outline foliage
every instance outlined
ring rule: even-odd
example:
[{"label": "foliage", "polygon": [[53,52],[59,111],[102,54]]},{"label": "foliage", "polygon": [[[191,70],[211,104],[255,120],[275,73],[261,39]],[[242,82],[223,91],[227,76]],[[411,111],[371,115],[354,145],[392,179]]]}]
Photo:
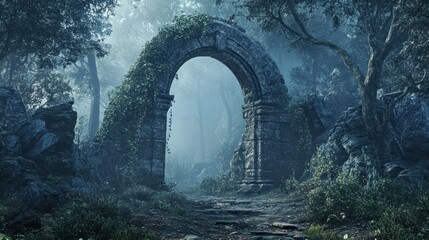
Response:
[{"label": "foliage", "polygon": [[105,115],[105,119],[101,133],[101,137],[105,137],[107,134],[125,121],[129,122],[129,126],[124,129],[127,136],[130,136],[134,141],[136,131],[133,131],[143,119],[153,104],[156,93],[156,83],[161,74],[166,70],[166,57],[163,51],[165,44],[172,39],[182,41],[203,34],[210,19],[207,15],[194,15],[190,16],[181,16],[176,18],[173,25],[165,26],[154,39],[146,44],[137,62],[126,76],[123,84],[114,91],[111,95],[111,101]]},{"label": "foliage", "polygon": [[127,222],[131,213],[129,209],[119,207],[115,198],[96,198],[94,199],[77,201],[73,201],[56,212],[59,215],[50,220],[51,229],[48,229],[42,232],[25,236],[24,240],[49,239],[92,239],[96,240],[109,239],[154,239],[149,235],[141,232]]},{"label": "foliage", "polygon": [[423,194],[427,194],[427,190],[411,190],[402,186],[398,183],[391,180],[381,180],[369,186],[363,186],[356,180],[346,180],[344,181],[336,181],[326,182],[322,185],[311,190],[308,194],[308,206],[311,212],[312,218],[322,222],[324,221],[335,224],[341,223],[345,221],[362,220],[366,221],[371,220],[379,221],[388,211],[392,210],[397,211],[402,207],[404,203],[414,202],[414,207],[417,211],[428,203],[422,204],[416,200],[416,196]]},{"label": "foliage", "polygon": [[19,91],[24,103],[29,111],[32,112],[40,107],[49,107],[72,99],[71,96],[72,90],[65,75],[61,71],[54,69],[44,69],[39,67],[36,62],[36,58],[31,56],[23,57],[24,58],[10,56],[0,63],[0,81],[4,84],[13,86],[17,90]]},{"label": "foliage", "polygon": [[292,166],[297,175],[301,175],[303,171],[306,164],[309,160],[314,151],[313,139],[310,131],[309,122],[308,116],[306,114],[304,108],[309,104],[304,100],[289,104],[288,109],[288,115],[290,118],[290,125],[291,135],[290,140],[291,158],[294,159],[296,166]]},{"label": "foliage", "polygon": [[301,189],[300,189],[302,184],[294,177],[296,176],[291,176],[293,177],[282,179],[278,189],[282,190],[280,191],[286,194],[301,193]]},{"label": "foliage", "polygon": [[[377,91],[383,78],[386,59],[403,46],[413,46],[424,52],[423,56],[427,56],[427,33],[426,29],[428,18],[427,4],[422,0],[414,1],[390,0],[371,2],[360,0],[347,1],[343,0],[328,0],[320,1],[298,0],[291,1],[287,0],[236,0],[240,9],[244,10],[247,19],[258,22],[264,31],[278,31],[283,32],[288,40],[292,40],[295,45],[320,47],[331,51],[338,57],[353,76],[355,80],[361,95],[363,118],[370,137],[382,140],[385,122],[377,114]],[[368,39],[363,47],[370,55],[364,54],[366,60],[360,61],[354,56],[359,55],[352,53],[350,48],[343,43],[338,39],[330,39],[331,34],[324,34],[320,29],[334,32],[339,29],[348,32],[347,37],[351,39],[355,38]],[[331,24],[324,24],[324,28],[310,28],[322,16],[330,19]],[[422,44],[405,44],[417,41]],[[379,146],[382,153],[383,146]],[[427,67],[427,62],[422,65]]]},{"label": "foliage", "polygon": [[386,91],[391,92],[397,91],[399,89],[406,89],[410,92],[418,92],[428,94],[429,92],[429,70],[428,66],[429,58],[429,42],[428,38],[429,32],[429,5],[418,1],[407,1],[403,8],[403,12],[406,16],[403,23],[409,30],[407,33],[407,40],[403,43],[401,48],[394,52],[394,53],[388,60],[386,64],[386,77],[387,81],[384,81],[382,86]]},{"label": "foliage", "polygon": [[172,192],[168,192],[164,191],[165,192],[160,192],[155,195],[154,196],[151,200],[150,203],[155,208],[173,215],[177,215],[182,216],[186,215],[187,213],[186,209],[182,206],[185,202],[185,198]]},{"label": "foliage", "polygon": [[407,239],[411,240],[424,239],[429,239],[429,193],[427,191],[419,190],[413,196],[413,201],[397,206],[385,206],[385,211],[372,228],[373,229],[372,234],[377,238],[381,239],[398,240]]},{"label": "foliage", "polygon": [[313,156],[308,165],[308,172],[311,177],[310,181],[314,181],[316,184],[320,184],[327,180],[331,180],[337,178],[338,174],[338,164],[335,160],[333,156],[327,152],[323,151],[323,145],[318,148],[316,152]]},{"label": "foliage", "polygon": [[141,185],[138,185],[127,189],[121,194],[120,198],[125,200],[130,199],[136,199],[142,201],[149,201],[156,193],[155,191],[145,186]]},{"label": "foliage", "polygon": [[[119,139],[126,144],[120,147],[125,155],[122,160],[128,164],[128,168],[132,170],[138,153],[139,128],[154,104],[156,94],[157,94],[156,84],[160,76],[165,73],[167,67],[166,57],[168,49],[165,49],[165,44],[171,41],[183,41],[190,38],[204,34],[206,27],[211,19],[206,15],[194,15],[190,16],[181,16],[176,18],[173,25],[169,25],[163,28],[156,37],[146,44],[141,54],[139,59],[126,76],[123,84],[114,90],[111,94],[111,100],[107,109],[106,108],[103,124],[99,132],[99,139],[103,140],[110,139]],[[121,168],[117,173],[121,174]],[[120,167],[122,163],[118,162]],[[122,175],[127,176],[127,174]]]},{"label": "foliage", "polygon": [[327,230],[325,230],[324,226],[318,225],[312,225],[307,228],[303,232],[308,240],[336,240],[340,239],[334,232]]},{"label": "foliage", "polygon": [[20,0],[18,1],[0,1],[0,62],[8,55],[23,56],[33,54],[40,62],[41,66],[48,67],[53,67],[59,64],[68,64],[76,61],[77,57],[85,53],[89,50],[95,50],[99,56],[105,55],[106,53],[101,44],[101,40],[109,33],[108,23],[106,21],[116,4],[116,0],[105,0],[101,1],[95,0],[85,0],[65,1],[61,0],[31,1]]},{"label": "foliage", "polygon": [[204,178],[198,187],[199,190],[204,193],[209,194],[226,195],[231,194],[235,194],[239,191],[240,187],[239,183],[236,181],[232,179],[231,179],[228,175],[224,174],[217,177],[210,177]]},{"label": "foliage", "polygon": [[187,202],[184,197],[173,192],[167,191],[158,191],[154,190],[142,185],[137,185],[127,189],[122,193],[120,197],[124,202],[124,204],[128,206],[133,205],[133,203],[138,203],[138,206],[134,206],[144,211],[151,209],[156,209],[161,211],[170,215],[174,215],[183,216],[188,213],[185,207],[185,205]]}]

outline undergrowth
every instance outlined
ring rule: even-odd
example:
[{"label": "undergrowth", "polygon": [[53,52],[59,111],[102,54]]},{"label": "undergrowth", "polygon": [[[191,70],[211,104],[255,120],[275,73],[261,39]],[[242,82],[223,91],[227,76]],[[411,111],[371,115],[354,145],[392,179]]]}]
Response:
[{"label": "undergrowth", "polygon": [[131,213],[130,209],[119,206],[116,199],[109,197],[98,197],[93,199],[81,200],[76,200],[66,204],[56,211],[55,215],[51,218],[47,219],[45,223],[48,227],[37,233],[32,233],[27,235],[22,239],[27,240],[82,239],[91,239],[95,240],[114,239],[134,240],[135,239],[155,239],[155,236],[149,233],[141,232],[139,229],[128,222],[131,217]]},{"label": "undergrowth", "polygon": [[333,231],[327,230],[323,227],[325,226],[317,225],[312,225],[310,226],[304,230],[304,233],[306,237],[306,239],[311,240],[336,240],[340,239]]},{"label": "undergrowth", "polygon": [[429,192],[427,186],[416,189],[410,189],[405,187],[399,183],[392,180],[381,180],[369,186],[363,186],[357,181],[350,180],[346,181],[327,181],[314,188],[306,193],[307,199],[307,205],[310,212],[310,219],[322,223],[334,225],[341,225],[349,223],[358,222],[365,224],[372,237],[379,239],[399,240],[400,239],[429,239]]},{"label": "undergrowth", "polygon": [[226,195],[237,194],[240,189],[240,187],[239,183],[231,178],[227,175],[226,174],[222,174],[222,175],[215,177],[208,177],[203,179],[199,185],[198,184],[197,190],[200,191],[205,194],[220,195]]},{"label": "undergrowth", "polygon": [[[88,197],[80,196],[69,199],[51,213],[42,216],[42,228],[33,230],[25,229],[20,230],[22,235],[10,235],[13,239],[30,240],[53,240],[64,239],[103,240],[114,239],[129,240],[152,239],[159,239],[158,235],[148,230],[143,231],[142,229],[150,229],[146,225],[145,219],[150,217],[177,216],[184,216],[188,214],[187,205],[187,200],[182,196],[172,192],[166,191],[157,191],[141,185],[135,185],[121,192],[103,192],[98,196]],[[8,234],[7,225],[3,217],[9,208],[4,206],[0,201],[0,240],[4,233]]]}]

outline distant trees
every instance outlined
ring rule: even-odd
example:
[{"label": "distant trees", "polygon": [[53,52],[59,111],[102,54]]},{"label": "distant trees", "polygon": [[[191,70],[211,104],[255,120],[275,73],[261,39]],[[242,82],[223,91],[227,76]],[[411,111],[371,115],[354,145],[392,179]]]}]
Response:
[{"label": "distant trees", "polygon": [[[367,130],[374,140],[381,139],[383,135],[383,122],[377,114],[376,104],[377,100],[377,91],[381,84],[384,74],[385,61],[395,54],[405,56],[407,49],[411,47],[413,52],[422,55],[420,59],[424,61],[428,54],[428,33],[427,29],[429,12],[428,5],[424,0],[409,1],[397,0],[372,1],[356,0],[326,0],[320,1],[298,0],[239,0],[235,2],[244,11],[247,19],[258,22],[264,31],[274,31],[279,30],[284,33],[285,39],[300,45],[309,45],[321,47],[329,50],[339,57],[355,79],[361,96],[363,116]],[[362,63],[336,39],[329,39],[329,35],[323,33],[320,26],[316,29],[311,27],[311,23],[321,16],[331,18],[331,26],[323,26],[325,30],[334,32],[340,28],[349,33],[351,38],[358,37],[366,40],[365,48],[367,52],[366,63]],[[421,71],[429,65],[420,63],[420,68],[411,71]]]}]

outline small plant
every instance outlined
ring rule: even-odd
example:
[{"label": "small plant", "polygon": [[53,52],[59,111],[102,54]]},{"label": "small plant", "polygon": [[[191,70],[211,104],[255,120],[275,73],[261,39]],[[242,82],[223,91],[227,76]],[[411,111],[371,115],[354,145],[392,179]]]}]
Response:
[{"label": "small plant", "polygon": [[287,194],[291,194],[291,193],[300,191],[300,182],[293,176],[290,178],[288,178],[282,179],[280,186],[279,186],[281,191]]},{"label": "small plant", "polygon": [[228,175],[224,174],[214,178],[210,177],[204,178],[198,187],[199,190],[204,193],[209,194],[218,194],[222,195],[233,194],[238,192],[240,188],[240,186],[238,182],[232,179],[228,176]]},{"label": "small plant", "polygon": [[2,233],[0,233],[0,240],[12,240],[12,238],[11,238],[6,235]]},{"label": "small plant", "polygon": [[148,201],[155,195],[155,191],[145,186],[141,185],[137,185],[124,191],[121,195],[121,199],[125,200],[134,199],[141,201]]},{"label": "small plant", "polygon": [[337,240],[342,239],[333,232],[328,230],[325,230],[324,226],[318,225],[311,225],[311,226],[304,230],[304,234],[305,234],[308,240]]},{"label": "small plant", "polygon": [[169,214],[183,216],[187,214],[187,211],[183,206],[186,201],[187,200],[183,197],[179,195],[172,192],[157,192],[150,201],[150,204],[154,207],[162,211],[169,213]]}]

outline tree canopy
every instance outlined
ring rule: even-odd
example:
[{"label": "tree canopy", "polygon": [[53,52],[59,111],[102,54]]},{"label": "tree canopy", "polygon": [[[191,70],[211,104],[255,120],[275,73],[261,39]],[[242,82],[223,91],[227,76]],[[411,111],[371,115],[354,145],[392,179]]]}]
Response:
[{"label": "tree canopy", "polygon": [[40,1],[18,0],[14,1],[0,0],[0,62],[10,55],[21,55],[34,54],[38,59],[42,67],[54,67],[60,65],[66,65],[76,61],[78,57],[91,50],[95,50],[98,56],[102,56],[106,54],[106,50],[102,47],[102,41],[105,36],[109,34],[110,28],[106,27],[110,24],[105,20],[112,12],[116,4],[116,0],[48,0]]}]

